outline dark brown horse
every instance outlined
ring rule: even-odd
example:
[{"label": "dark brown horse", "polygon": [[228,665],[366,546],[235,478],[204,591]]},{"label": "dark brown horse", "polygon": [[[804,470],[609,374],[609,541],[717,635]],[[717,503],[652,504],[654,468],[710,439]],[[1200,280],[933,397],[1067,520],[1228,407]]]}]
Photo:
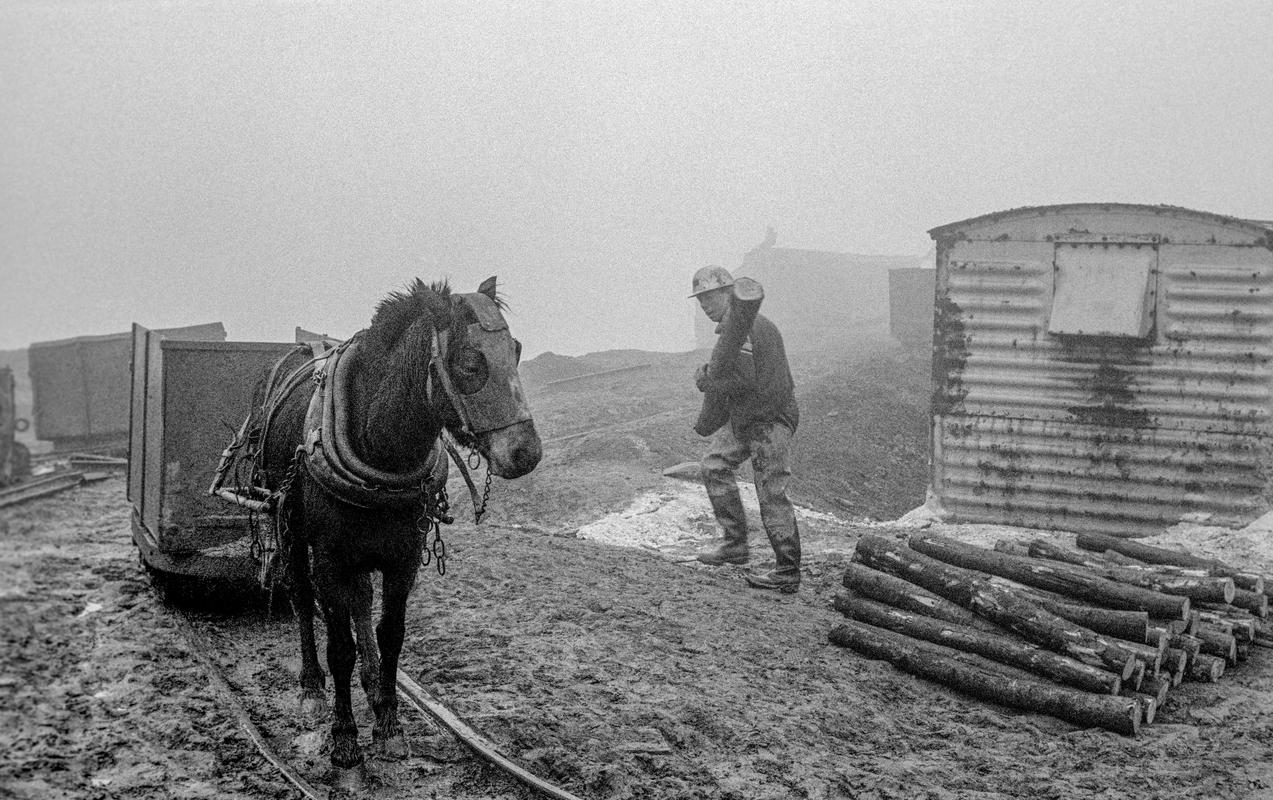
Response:
[{"label": "dark brown horse", "polygon": [[[460,443],[482,453],[494,475],[512,479],[530,472],[541,459],[541,445],[522,392],[517,370],[521,346],[508,332],[492,277],[475,294],[454,294],[445,283],[426,285],[418,280],[406,290],[391,294],[379,304],[369,327],[355,335],[324,362],[308,367],[309,377],[275,398],[263,444],[267,487],[285,493],[278,514],[290,594],[300,628],[302,713],[307,716],[325,713],[324,674],[316,653],[313,608],[316,598],[327,627],[327,661],[335,694],[331,758],[336,788],[354,789],[361,783],[364,765],[351,704],[351,673],[360,659],[359,678],[375,716],[372,743],[382,758],[403,758],[409,751],[397,714],[396,674],[404,633],[406,604],[424,556],[442,558],[442,552],[425,544],[431,530],[436,540],[446,517],[445,489],[446,455],[439,441],[444,428]],[[372,588],[370,572],[382,574],[382,615],[372,631]]]}]

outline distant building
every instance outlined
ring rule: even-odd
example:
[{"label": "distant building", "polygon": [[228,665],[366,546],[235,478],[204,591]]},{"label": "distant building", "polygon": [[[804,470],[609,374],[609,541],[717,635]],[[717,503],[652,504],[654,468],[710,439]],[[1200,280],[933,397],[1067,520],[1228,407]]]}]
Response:
[{"label": "distant building", "polygon": [[[776,233],[770,228],[764,241],[744,254],[741,266],[730,270],[737,276],[743,275],[756,279],[766,290],[761,312],[779,327],[789,352],[822,349],[857,330],[888,336],[890,321],[890,270],[930,265],[932,256],[894,255],[866,255],[781,247],[776,246]],[[695,314],[695,342],[697,348],[710,348],[715,342],[715,327],[700,310]]]},{"label": "distant building", "polygon": [[933,330],[935,281],[936,270],[931,268],[905,267],[889,270],[889,301],[890,309],[889,332],[895,340],[912,347],[927,347],[931,345]]}]

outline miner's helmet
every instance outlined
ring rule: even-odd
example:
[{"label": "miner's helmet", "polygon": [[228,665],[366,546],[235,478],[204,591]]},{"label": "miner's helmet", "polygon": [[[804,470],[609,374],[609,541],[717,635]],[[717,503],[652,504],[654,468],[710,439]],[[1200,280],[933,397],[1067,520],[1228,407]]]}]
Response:
[{"label": "miner's helmet", "polygon": [[691,299],[710,291],[728,287],[734,285],[734,280],[729,271],[720,266],[711,265],[700,269],[693,275]]}]

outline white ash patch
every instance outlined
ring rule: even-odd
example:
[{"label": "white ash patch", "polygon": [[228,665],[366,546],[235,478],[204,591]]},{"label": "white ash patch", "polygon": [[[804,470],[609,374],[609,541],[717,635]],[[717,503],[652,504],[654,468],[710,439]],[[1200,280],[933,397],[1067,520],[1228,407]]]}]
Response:
[{"label": "white ash patch", "polygon": [[[637,496],[624,511],[611,513],[578,529],[577,538],[619,546],[639,548],[673,553],[717,543],[719,533],[705,489],[700,485],[669,479],[661,489]],[[803,526],[821,528],[842,526],[843,522],[834,515],[796,506],[797,521]],[[757,529],[760,523],[759,509],[754,486],[740,483],[740,495],[752,529]],[[757,545],[765,542],[763,531],[752,530],[752,544]]]}]

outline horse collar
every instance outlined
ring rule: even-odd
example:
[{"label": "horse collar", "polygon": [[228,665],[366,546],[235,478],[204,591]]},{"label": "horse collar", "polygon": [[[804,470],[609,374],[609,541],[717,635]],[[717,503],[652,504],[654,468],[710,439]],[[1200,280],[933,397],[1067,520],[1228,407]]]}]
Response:
[{"label": "horse collar", "polygon": [[304,442],[300,447],[309,473],[328,493],[346,503],[365,508],[406,508],[420,505],[421,497],[445,489],[447,462],[438,441],[434,443],[423,463],[408,473],[392,473],[381,470],[361,460],[354,451],[349,434],[348,403],[348,358],[358,347],[357,334],[316,365],[313,375],[316,386],[311,397],[306,417]]}]

